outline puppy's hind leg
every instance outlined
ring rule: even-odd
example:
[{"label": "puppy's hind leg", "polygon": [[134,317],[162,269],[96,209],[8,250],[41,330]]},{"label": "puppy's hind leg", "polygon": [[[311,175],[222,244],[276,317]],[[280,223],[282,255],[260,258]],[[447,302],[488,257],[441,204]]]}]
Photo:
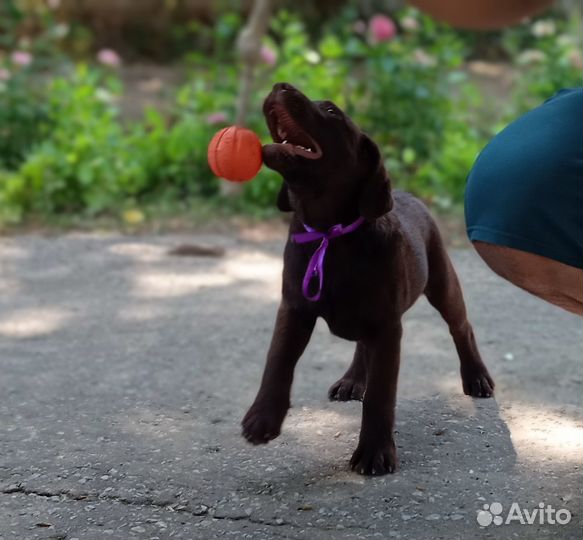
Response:
[{"label": "puppy's hind leg", "polygon": [[429,262],[429,277],[425,292],[429,301],[440,313],[449,326],[449,331],[453,338],[460,361],[463,390],[465,394],[475,397],[492,397],[494,389],[494,382],[482,360],[478,349],[472,327],[467,318],[466,309],[459,281],[439,234],[436,230],[428,250]]},{"label": "puppy's hind leg", "polygon": [[328,392],[329,399],[332,401],[341,401],[358,400],[362,401],[366,385],[366,350],[363,342],[358,342],[356,348],[352,362],[345,374],[331,386]]}]

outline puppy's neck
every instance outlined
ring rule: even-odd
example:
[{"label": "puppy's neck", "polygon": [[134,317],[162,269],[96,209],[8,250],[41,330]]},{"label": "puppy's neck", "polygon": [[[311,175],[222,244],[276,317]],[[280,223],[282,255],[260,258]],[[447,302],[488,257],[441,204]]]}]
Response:
[{"label": "puppy's neck", "polygon": [[299,178],[284,178],[285,185],[288,191],[291,205],[297,218],[303,223],[319,231],[325,231],[337,224],[348,225],[360,217],[358,192],[359,183],[350,176],[341,174],[325,181],[320,178],[303,177]]},{"label": "puppy's neck", "polygon": [[356,204],[346,205],[343,209],[335,208],[324,201],[314,205],[312,200],[308,205],[304,203],[300,200],[296,200],[295,211],[295,217],[302,223],[320,231],[325,231],[338,224],[345,225],[352,223],[360,217]]}]

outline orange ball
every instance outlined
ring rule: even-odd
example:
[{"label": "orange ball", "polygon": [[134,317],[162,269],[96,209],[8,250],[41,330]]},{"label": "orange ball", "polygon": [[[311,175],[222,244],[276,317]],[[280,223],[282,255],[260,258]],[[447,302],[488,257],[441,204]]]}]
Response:
[{"label": "orange ball", "polygon": [[231,126],[222,129],[214,135],[208,146],[208,161],[211,169],[215,175],[231,181],[240,182],[251,180],[258,172],[262,164],[262,147],[258,136],[251,130],[238,126]]}]

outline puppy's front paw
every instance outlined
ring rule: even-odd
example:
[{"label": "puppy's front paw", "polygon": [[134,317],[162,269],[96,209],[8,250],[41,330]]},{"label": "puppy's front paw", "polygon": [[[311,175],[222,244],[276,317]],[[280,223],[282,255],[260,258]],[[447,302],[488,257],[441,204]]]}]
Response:
[{"label": "puppy's front paw", "polygon": [[246,440],[254,445],[265,444],[279,436],[281,428],[287,409],[270,404],[260,404],[253,404],[246,414],[242,421],[242,433]]},{"label": "puppy's front paw", "polygon": [[362,401],[364,395],[365,387],[364,381],[360,381],[352,378],[341,378],[331,386],[328,392],[328,396],[331,401],[344,401],[355,400]]},{"label": "puppy's front paw", "polygon": [[396,472],[397,460],[396,448],[393,439],[382,442],[364,442],[361,440],[350,461],[351,469],[362,475],[367,475],[378,476]]},{"label": "puppy's front paw", "polygon": [[495,385],[485,366],[482,363],[481,365],[473,366],[469,368],[462,368],[461,372],[463,389],[465,394],[473,397],[490,398],[494,393],[494,389]]}]

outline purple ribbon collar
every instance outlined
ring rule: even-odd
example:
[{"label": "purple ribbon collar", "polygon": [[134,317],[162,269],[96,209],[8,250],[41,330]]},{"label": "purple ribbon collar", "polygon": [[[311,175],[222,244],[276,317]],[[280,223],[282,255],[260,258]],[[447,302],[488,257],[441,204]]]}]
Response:
[{"label": "purple ribbon collar", "polygon": [[[314,253],[309,262],[302,283],[302,292],[304,297],[310,301],[319,301],[322,291],[324,274],[323,269],[324,258],[330,241],[332,239],[352,232],[359,228],[365,220],[362,216],[355,221],[345,227],[340,224],[333,225],[327,232],[317,231],[303,223],[306,233],[296,233],[291,236],[293,242],[299,244],[308,243],[318,240],[322,240],[319,246]],[[319,280],[319,284],[318,291],[312,296],[309,295],[309,285],[311,281],[316,275]]]}]

